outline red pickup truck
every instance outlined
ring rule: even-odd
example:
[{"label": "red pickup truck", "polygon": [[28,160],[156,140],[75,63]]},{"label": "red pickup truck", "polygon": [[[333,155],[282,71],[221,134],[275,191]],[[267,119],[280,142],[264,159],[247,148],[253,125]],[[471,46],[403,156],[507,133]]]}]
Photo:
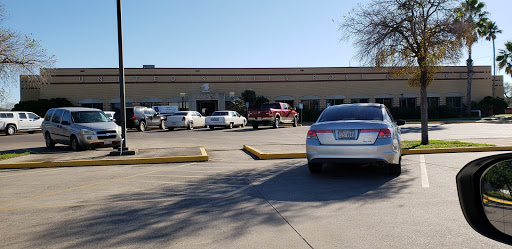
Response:
[{"label": "red pickup truck", "polygon": [[260,109],[252,110],[248,110],[248,119],[251,123],[254,129],[258,129],[259,125],[272,125],[274,129],[279,127],[281,123],[288,123],[293,125],[293,127],[296,127],[298,122],[298,113],[289,104],[285,103],[275,102],[277,103],[264,103]]}]

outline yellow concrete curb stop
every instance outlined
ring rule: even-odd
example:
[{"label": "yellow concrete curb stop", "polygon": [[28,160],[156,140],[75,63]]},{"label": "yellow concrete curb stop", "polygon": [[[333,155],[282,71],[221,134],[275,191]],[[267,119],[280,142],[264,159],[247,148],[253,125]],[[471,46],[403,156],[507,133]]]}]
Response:
[{"label": "yellow concrete curb stop", "polygon": [[119,165],[149,164],[167,163],[184,162],[193,162],[208,161],[209,157],[204,147],[200,147],[201,155],[187,156],[154,157],[152,158],[141,158],[119,159],[110,159],[88,160],[61,161],[45,162],[30,162],[8,163],[0,163],[0,169],[9,169],[32,168],[57,167],[87,166],[96,166]]},{"label": "yellow concrete curb stop", "polygon": [[[474,152],[502,151],[512,151],[512,146],[491,146],[487,147],[471,147],[449,148],[425,149],[402,149],[402,155],[422,154],[445,153],[451,153]],[[244,145],[244,149],[254,155],[260,159],[287,159],[302,158],[306,158],[306,153],[264,153],[248,145]]]},{"label": "yellow concrete curb stop", "polygon": [[263,153],[256,149],[250,146],[246,145],[244,145],[244,149],[254,155],[260,159],[287,159],[302,158],[306,158],[306,153]]}]

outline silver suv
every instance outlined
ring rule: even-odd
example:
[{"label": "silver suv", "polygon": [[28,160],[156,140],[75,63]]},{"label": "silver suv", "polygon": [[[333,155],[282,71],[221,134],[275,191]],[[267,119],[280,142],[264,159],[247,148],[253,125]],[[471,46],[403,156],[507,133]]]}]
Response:
[{"label": "silver suv", "polygon": [[78,151],[84,149],[99,147],[119,147],[121,143],[121,127],[108,118],[103,111],[93,108],[71,107],[66,107],[62,108],[53,108],[47,111],[42,124],[42,128],[47,148],[54,148],[56,143],[69,145],[73,151]]}]

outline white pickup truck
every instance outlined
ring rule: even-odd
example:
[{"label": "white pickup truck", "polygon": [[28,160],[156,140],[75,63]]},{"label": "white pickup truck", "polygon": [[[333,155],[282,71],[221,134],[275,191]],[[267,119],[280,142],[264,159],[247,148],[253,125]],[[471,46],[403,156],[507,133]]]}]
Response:
[{"label": "white pickup truck", "polygon": [[3,131],[7,135],[14,135],[18,131],[26,131],[31,134],[37,131],[41,130],[41,126],[43,119],[37,115],[31,112],[15,111],[0,111],[0,132]]}]

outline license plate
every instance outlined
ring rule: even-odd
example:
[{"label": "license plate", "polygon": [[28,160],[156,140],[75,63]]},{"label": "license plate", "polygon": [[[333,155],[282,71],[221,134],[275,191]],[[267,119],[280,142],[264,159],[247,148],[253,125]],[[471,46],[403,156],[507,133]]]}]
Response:
[{"label": "license plate", "polygon": [[217,118],[212,118],[211,121],[219,121],[219,119]]},{"label": "license plate", "polygon": [[338,130],[338,139],[355,139],[355,130]]},{"label": "license plate", "polygon": [[111,145],[113,143],[112,140],[106,140],[105,142],[104,140],[104,145]]},{"label": "license plate", "polygon": [[178,122],[171,122],[171,125],[175,126],[177,123]]},{"label": "license plate", "polygon": [[261,117],[257,117],[257,120],[261,121],[263,119]]}]

